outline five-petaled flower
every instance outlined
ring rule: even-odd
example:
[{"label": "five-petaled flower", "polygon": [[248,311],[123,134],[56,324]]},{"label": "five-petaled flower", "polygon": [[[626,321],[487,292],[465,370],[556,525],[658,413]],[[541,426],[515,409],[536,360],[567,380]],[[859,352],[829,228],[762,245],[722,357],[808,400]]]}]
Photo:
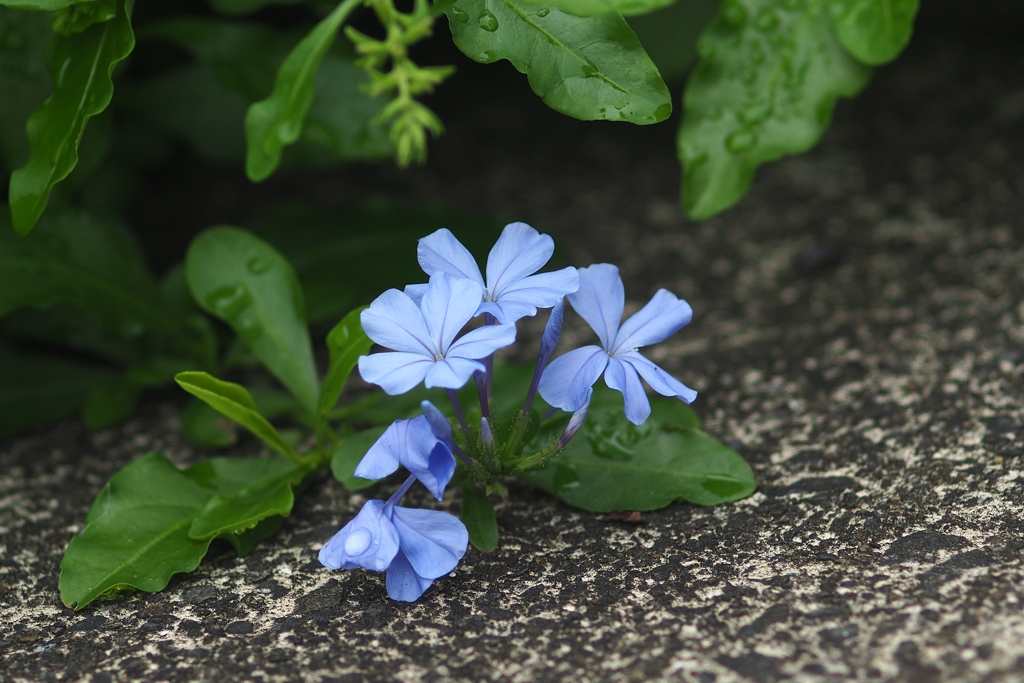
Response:
[{"label": "five-petaled flower", "polygon": [[366,502],[360,512],[324,545],[318,556],[321,563],[330,569],[354,569],[360,567],[373,571],[386,571],[386,590],[393,600],[412,602],[418,599],[436,579],[452,571],[464,555],[468,545],[468,532],[460,520],[445,512],[400,507],[389,502],[375,499]]},{"label": "five-petaled flower", "polygon": [[456,335],[475,314],[482,296],[482,287],[472,280],[452,277],[443,272],[431,277],[418,306],[407,294],[395,289],[388,290],[372,302],[360,317],[361,324],[368,337],[378,344],[394,351],[359,357],[359,372],[363,379],[379,386],[391,396],[409,391],[423,380],[427,388],[460,389],[476,371],[483,372],[486,368],[480,360],[515,341],[515,325],[488,325],[470,331],[457,340]]},{"label": "five-petaled flower", "polygon": [[[577,290],[579,281],[575,268],[569,267],[554,272],[535,274],[552,256],[554,249],[553,239],[522,222],[507,224],[488,256],[485,281],[474,258],[449,230],[442,228],[419,240],[417,251],[418,260],[425,273],[432,277],[439,273],[472,280],[481,286],[482,294],[476,314],[490,313],[501,324],[511,324],[524,317],[536,315],[537,309],[552,307],[565,296]],[[427,285],[408,285],[405,290],[414,300],[422,296]]]},{"label": "five-petaled flower", "polygon": [[589,390],[603,373],[607,385],[623,394],[626,418],[635,424],[644,423],[651,411],[650,404],[640,380],[641,376],[659,395],[676,397],[689,404],[698,395],[639,353],[638,348],[663,341],[691,321],[692,310],[688,303],[664,289],[659,290],[647,305],[620,325],[624,309],[624,287],[617,267],[610,264],[597,264],[579,270],[580,284],[578,291],[568,296],[569,302],[598,335],[602,346],[583,346],[554,359],[544,372],[539,385],[539,393],[549,404],[567,411],[577,411],[589,402]]}]

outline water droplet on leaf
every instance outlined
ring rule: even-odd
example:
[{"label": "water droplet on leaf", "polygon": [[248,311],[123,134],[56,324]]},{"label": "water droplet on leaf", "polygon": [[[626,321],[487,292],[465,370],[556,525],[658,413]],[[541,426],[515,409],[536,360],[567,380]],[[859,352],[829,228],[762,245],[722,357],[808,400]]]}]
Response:
[{"label": "water droplet on leaf", "polygon": [[267,272],[271,267],[271,263],[263,258],[257,257],[251,257],[247,263],[247,270],[254,275],[261,275]]},{"label": "water droplet on leaf", "polygon": [[484,30],[489,32],[493,32],[497,30],[499,26],[498,21],[494,14],[488,10],[484,10],[481,14],[478,23],[479,27]]},{"label": "water droplet on leaf", "polygon": [[452,13],[453,17],[460,23],[464,24],[468,22],[469,18],[468,13],[457,7],[452,7]]},{"label": "water droplet on leaf", "polygon": [[215,290],[205,301],[207,307],[220,317],[230,319],[235,317],[249,305],[250,301],[247,291],[240,285],[229,285]]},{"label": "water droplet on leaf", "polygon": [[537,16],[542,17],[540,18],[546,17],[550,13],[550,9],[548,8],[542,8],[537,11]]},{"label": "water droplet on leaf", "polygon": [[738,154],[749,150],[757,144],[757,136],[753,131],[744,129],[732,133],[727,137],[725,143],[727,148],[730,152]]},{"label": "water droplet on leaf", "polygon": [[590,64],[584,64],[581,66],[584,77],[589,78],[596,77],[599,73],[598,69],[594,65]]}]

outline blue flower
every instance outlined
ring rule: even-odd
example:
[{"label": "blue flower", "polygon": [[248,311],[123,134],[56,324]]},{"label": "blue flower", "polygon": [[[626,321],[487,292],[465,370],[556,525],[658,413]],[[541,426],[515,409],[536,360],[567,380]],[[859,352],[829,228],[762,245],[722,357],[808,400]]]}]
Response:
[{"label": "blue flower", "polygon": [[464,555],[468,544],[468,532],[460,520],[446,512],[405,508],[375,499],[367,502],[357,516],[342,528],[319,552],[319,561],[330,569],[353,569],[360,567],[374,571],[387,571],[386,586],[389,596],[395,600],[410,602],[417,600],[436,579],[452,571]]},{"label": "blue flower", "polygon": [[650,414],[650,404],[639,378],[644,379],[654,391],[664,396],[674,396],[687,403],[693,402],[697,394],[639,353],[638,348],[663,341],[691,321],[692,310],[688,303],[664,289],[659,290],[647,305],[620,325],[624,308],[624,289],[617,267],[609,264],[597,264],[587,268],[579,269],[580,286],[577,292],[568,296],[569,302],[598,335],[602,346],[586,346],[569,352],[552,361],[544,372],[539,385],[539,393],[549,404],[567,411],[577,411],[588,402],[590,389],[603,373],[607,386],[624,394],[625,415],[633,424],[642,424]]},{"label": "blue flower", "polygon": [[456,465],[453,449],[452,433],[451,428],[444,416],[428,401],[423,401],[422,406],[426,414],[410,419],[400,419],[393,422],[363,457],[354,472],[354,476],[369,479],[380,479],[393,473],[402,465],[408,470],[440,501],[443,497],[444,490],[453,475]]},{"label": "blue flower", "polygon": [[361,325],[369,338],[378,344],[394,351],[359,357],[359,372],[365,381],[381,386],[387,394],[395,395],[407,392],[423,380],[427,388],[436,387],[455,389],[462,387],[476,371],[483,372],[486,368],[479,360],[514,342],[516,331],[514,325],[491,325],[472,330],[457,340],[456,336],[477,311],[482,294],[482,287],[474,281],[439,273],[431,278],[418,305],[406,294],[396,289],[386,290],[360,316]]},{"label": "blue flower", "polygon": [[[474,258],[449,230],[441,229],[419,240],[417,255],[421,267],[431,277],[440,272],[474,281],[482,287],[482,296],[476,314],[490,313],[502,324],[511,324],[524,317],[536,315],[537,309],[551,307],[565,296],[577,290],[579,281],[575,268],[570,267],[550,273],[533,274],[548,262],[554,252],[554,243],[549,235],[541,234],[524,222],[507,224],[488,256],[485,281]],[[426,285],[409,285],[405,291],[415,299],[423,294]]]}]

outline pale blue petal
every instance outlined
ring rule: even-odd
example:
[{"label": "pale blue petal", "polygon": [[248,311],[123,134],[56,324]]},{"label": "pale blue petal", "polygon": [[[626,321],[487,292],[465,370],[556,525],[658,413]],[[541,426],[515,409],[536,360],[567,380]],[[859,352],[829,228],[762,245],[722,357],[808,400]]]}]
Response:
[{"label": "pale blue petal", "polygon": [[526,223],[516,222],[507,225],[489,254],[486,267],[487,278],[486,283],[492,299],[496,299],[504,288],[529,275],[533,274],[547,263],[554,251],[554,240],[548,235],[543,235]]},{"label": "pale blue petal", "polygon": [[395,442],[397,447],[394,452],[401,464],[414,475],[436,498],[441,499],[445,488],[450,480],[455,468],[454,457],[448,445],[437,438],[426,416],[421,415],[409,420],[400,421],[402,430],[400,438]]},{"label": "pale blue petal", "polygon": [[391,599],[404,602],[416,602],[433,582],[433,580],[424,578],[416,574],[403,553],[399,551],[388,568],[385,581],[387,593]]},{"label": "pale blue petal", "polygon": [[479,361],[460,358],[449,358],[433,364],[426,374],[425,385],[428,389],[437,387],[449,389],[458,389],[465,385],[475,372],[484,372],[486,367]]},{"label": "pale blue petal", "polygon": [[483,302],[478,313],[488,312],[495,317],[499,323],[507,325],[512,325],[517,321],[525,317],[531,317],[537,314],[537,307],[532,305],[507,300],[499,302]]},{"label": "pale blue petal", "polygon": [[452,342],[465,325],[475,314],[481,302],[483,291],[480,285],[473,281],[463,278],[456,278],[440,272],[432,276],[420,304],[420,310],[430,335],[431,342],[440,354],[445,355]]},{"label": "pale blue petal", "polygon": [[503,322],[502,318],[503,314],[501,307],[495,302],[484,300],[479,306],[475,315],[478,316],[486,313],[490,314],[499,320]]},{"label": "pale blue petal", "polygon": [[378,385],[389,395],[398,395],[410,390],[423,380],[434,363],[432,359],[419,354],[392,352],[385,352],[360,357],[358,361],[360,376],[367,382]]},{"label": "pale blue petal", "polygon": [[641,425],[651,413],[650,403],[636,370],[632,366],[617,359],[611,358],[605,371],[604,377],[606,383],[609,387],[622,393],[624,397],[624,408],[627,419],[634,424]]},{"label": "pale blue petal", "polygon": [[361,459],[354,472],[355,477],[373,480],[381,479],[395,472],[401,464],[401,452],[404,447],[408,420],[396,420],[385,431]]},{"label": "pale blue petal", "polygon": [[427,469],[432,478],[429,482],[425,478],[425,473],[415,473],[420,482],[433,494],[439,502],[443,499],[444,491],[451,479],[456,468],[455,458],[448,444],[438,442],[430,453]]},{"label": "pale blue petal", "polygon": [[432,355],[433,351],[428,328],[418,307],[408,296],[396,289],[389,289],[374,300],[368,308],[361,312],[360,317],[361,326],[370,339],[381,346],[396,351]]},{"label": "pale blue petal", "polygon": [[541,378],[538,389],[541,396],[548,404],[566,411],[574,412],[583,406],[589,399],[588,391],[599,378],[608,363],[609,357],[603,349],[592,344],[569,352],[557,358],[548,365]]},{"label": "pale blue petal", "polygon": [[564,316],[564,299],[560,299],[552,308],[544,330],[541,339],[539,356],[544,359],[548,358],[556,347],[561,335]]},{"label": "pale blue petal", "polygon": [[611,355],[619,358],[626,352],[648,345],[663,341],[690,322],[692,318],[692,309],[686,301],[678,299],[675,295],[664,289],[660,289],[644,307],[625,321],[619,329]]},{"label": "pale blue petal", "polygon": [[483,359],[498,350],[514,343],[516,336],[516,325],[485,325],[469,332],[451,345],[446,354],[446,359],[460,358],[474,360]]},{"label": "pale blue petal", "polygon": [[427,282],[419,284],[412,284],[406,285],[403,291],[417,306],[419,306],[426,291],[428,286]]},{"label": "pale blue petal", "polygon": [[452,439],[452,428],[450,423],[440,410],[435,407],[430,401],[425,400],[421,402],[421,408],[434,434],[437,438],[449,443]]},{"label": "pale blue petal", "polygon": [[[397,528],[384,512],[384,500],[368,500],[357,516],[342,528],[320,551],[318,557],[323,566],[333,569],[353,569],[360,567],[374,571],[382,571],[388,568],[399,553],[400,539]],[[349,542],[354,534],[361,536],[355,546]]]},{"label": "pale blue petal", "polygon": [[580,282],[577,268],[569,267],[557,271],[529,276],[512,283],[506,288],[496,293],[492,293],[492,298],[501,303],[508,301],[532,305],[537,308],[549,308],[566,296],[578,291]]},{"label": "pale blue petal", "polygon": [[587,268],[578,269],[579,281],[579,290],[573,294],[568,295],[568,299],[573,308],[580,314],[598,335],[605,350],[611,349],[617,333],[624,309],[624,289],[617,266],[609,264],[596,264]]},{"label": "pale blue petal", "polygon": [[622,361],[633,366],[654,391],[664,396],[674,396],[687,403],[691,403],[697,398],[697,392],[678,381],[664,370],[634,350],[620,357]]},{"label": "pale blue petal", "polygon": [[444,512],[394,506],[391,518],[399,535],[401,549],[418,576],[434,580],[452,571],[466,552],[468,541],[468,532],[463,524],[457,517]]},{"label": "pale blue petal", "polygon": [[427,275],[432,276],[438,273],[446,273],[454,277],[469,278],[484,287],[484,281],[476,261],[470,253],[455,237],[448,229],[442,228],[419,240],[417,250],[418,263]]}]

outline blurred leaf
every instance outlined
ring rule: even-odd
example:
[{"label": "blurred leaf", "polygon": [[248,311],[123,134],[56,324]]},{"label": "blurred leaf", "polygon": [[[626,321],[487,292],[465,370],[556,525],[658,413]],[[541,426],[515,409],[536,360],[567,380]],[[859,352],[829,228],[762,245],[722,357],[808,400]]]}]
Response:
[{"label": "blurred leaf", "polygon": [[52,94],[28,119],[27,132],[32,152],[27,163],[11,175],[9,195],[14,226],[18,233],[24,235],[32,230],[46,206],[51,189],[73,170],[78,161],[78,147],[89,119],[107,108],[113,93],[112,74],[114,67],[130,53],[135,45],[129,16],[133,0],[124,0],[114,20],[92,26],[83,32],[70,36],[53,36],[47,61],[51,73],[57,80]]},{"label": "blurred leaf", "polygon": [[558,10],[526,4],[524,0],[457,0],[447,13],[454,41],[461,51],[475,61],[488,64],[506,58],[521,72],[527,74],[532,89],[554,110],[581,120],[622,120],[637,124],[652,124],[667,119],[672,111],[671,97],[655,66],[624,19],[616,13],[581,18]]},{"label": "blurred leaf", "polygon": [[98,367],[37,354],[22,354],[0,341],[0,438],[39,428],[77,414],[86,398],[98,384],[113,380],[113,374]]},{"label": "blurred leaf", "polygon": [[184,472],[190,479],[216,492],[192,522],[189,534],[193,539],[210,539],[217,536],[239,534],[256,526],[260,521],[273,516],[285,517],[290,514],[294,501],[292,488],[310,471],[282,458],[216,458],[199,463]]},{"label": "blurred leaf", "polygon": [[354,477],[354,471],[363,457],[373,444],[379,439],[386,429],[386,426],[378,426],[349,436],[338,445],[331,459],[331,469],[335,479],[342,483],[348,490],[353,491],[362,489],[374,484],[376,480],[371,480]]},{"label": "blurred leaf", "polygon": [[725,0],[716,20],[703,32],[700,43],[701,60],[687,81],[684,97],[685,111],[676,149],[684,165],[683,202],[687,215],[700,221],[734,205],[750,188],[757,166],[785,155],[806,151],[817,143],[829,124],[837,98],[853,96],[867,84],[871,71],[851,58],[833,36],[825,0],[808,0],[783,7],[771,0]]},{"label": "blurred leaf", "polygon": [[683,79],[698,59],[697,42],[702,30],[717,14],[721,0],[679,0],[674,4],[652,13],[630,17],[628,22],[659,71],[663,79],[670,84]]},{"label": "blurred leaf", "polygon": [[139,248],[132,234],[119,223],[80,212],[63,211],[45,219],[35,233],[25,238],[18,238],[8,227],[7,218],[0,212],[0,316],[21,307],[46,308],[60,302],[72,303],[116,336],[125,339],[136,339],[145,333],[173,334],[176,321],[167,316],[156,282],[146,268]]},{"label": "blurred leaf", "polygon": [[360,314],[367,307],[360,307],[348,313],[330,332],[327,337],[327,345],[330,355],[330,365],[321,387],[318,415],[321,420],[336,405],[347,380],[358,361],[359,356],[367,354],[374,343],[363,332],[360,322]]},{"label": "blurred leaf", "polygon": [[588,418],[583,431],[572,440],[563,452],[544,468],[521,475],[522,479],[545,490],[573,506],[593,512],[606,512],[614,510],[651,510],[663,507],[679,499],[706,506],[743,499],[754,492],[756,485],[752,472],[742,457],[710,436],[694,428],[685,427],[669,430],[651,421],[638,427],[627,422],[623,414],[617,413],[614,420]]},{"label": "blurred leaf", "polygon": [[88,395],[82,408],[82,418],[87,428],[93,431],[100,430],[116,424],[131,415],[135,410],[141,398],[142,390],[137,386],[123,379],[119,381],[100,383]]},{"label": "blurred leaf", "polygon": [[237,423],[223,415],[208,404],[198,399],[194,399],[189,402],[182,416],[182,433],[189,442],[199,446],[217,448],[227,448],[237,443]]},{"label": "blurred leaf", "polygon": [[3,104],[0,108],[0,157],[3,161],[0,169],[12,170],[26,162],[29,154],[29,145],[24,126],[29,116],[44,100],[52,88],[43,57],[43,48],[52,35],[49,17],[43,13],[19,11],[0,7],[0,100]]},{"label": "blurred leaf", "polygon": [[463,495],[462,502],[461,520],[466,527],[469,534],[469,539],[473,546],[484,552],[490,552],[496,548],[499,540],[499,533],[494,508],[486,493],[476,485],[470,482],[464,482],[461,486]]},{"label": "blurred leaf", "polygon": [[294,462],[298,461],[299,457],[288,443],[266,419],[260,414],[252,397],[245,388],[237,384],[222,381],[204,372],[182,372],[175,377],[175,381],[186,391],[207,403],[219,412],[250,430],[270,447]]},{"label": "blurred leaf", "polygon": [[273,247],[246,231],[231,227],[215,227],[204,232],[192,241],[186,257],[186,276],[194,299],[205,310],[228,323],[270,372],[288,388],[311,417],[317,414],[319,385],[303,309],[302,289],[291,265]]},{"label": "blurred leaf", "polygon": [[295,48],[279,68],[271,96],[250,106],[245,121],[247,148],[246,173],[253,182],[262,181],[271,175],[280,162],[282,150],[299,139],[305,118],[315,96],[317,69],[335,40],[341,24],[352,10],[359,5],[359,0],[344,0],[336,9],[319,23]]},{"label": "blurred leaf", "polygon": [[677,2],[676,0],[528,0],[529,4],[550,8],[555,8],[576,16],[584,17],[605,14],[616,13],[623,16],[638,15],[649,13]]},{"label": "blurred leaf", "polygon": [[249,554],[259,542],[268,538],[282,526],[284,518],[280,516],[272,516],[264,519],[252,528],[240,533],[225,534],[219,538],[229,541],[235,549],[239,557],[243,557]]},{"label": "blurred leaf", "polygon": [[919,8],[919,0],[829,0],[832,21],[832,25],[843,47],[864,64],[875,66],[887,63],[895,59],[903,50],[911,38],[915,18]]},{"label": "blurred leaf", "polygon": [[[506,221],[501,217],[460,214],[441,206],[404,207],[389,199],[367,202],[359,209],[342,215],[330,214],[299,203],[285,204],[262,214],[250,227],[252,231],[275,246],[295,268],[304,290],[308,320],[312,322],[333,322],[355,306],[367,304],[386,289],[414,282],[425,282],[427,278],[416,261],[416,240],[444,226],[449,227],[482,264]],[[556,251],[553,263],[564,259],[564,255]]]},{"label": "blurred leaf", "polygon": [[8,7],[21,10],[42,11],[51,12],[61,10],[77,3],[85,3],[92,2],[95,0],[0,0],[0,6]]},{"label": "blurred leaf", "polygon": [[84,32],[88,28],[98,23],[108,22],[116,17],[121,0],[93,0],[84,3],[78,2],[56,12],[53,16],[52,25],[55,32],[60,35],[68,36]]},{"label": "blurred leaf", "polygon": [[63,604],[80,610],[101,595],[127,587],[134,587],[147,592],[157,592],[165,587],[174,573],[194,571],[207,551],[210,541],[191,539],[188,534],[194,517],[204,508],[211,496],[211,491],[201,486],[173,466],[162,453],[153,452],[140,458],[117,472],[102,489],[90,509],[83,532],[72,538],[62,560],[59,587]]},{"label": "blurred leaf", "polygon": [[4,333],[11,339],[62,347],[96,356],[104,360],[123,365],[138,361],[146,350],[140,347],[139,338],[125,338],[115,331],[109,330],[82,310],[70,304],[59,303],[44,310],[21,308],[5,315],[0,321]]}]

